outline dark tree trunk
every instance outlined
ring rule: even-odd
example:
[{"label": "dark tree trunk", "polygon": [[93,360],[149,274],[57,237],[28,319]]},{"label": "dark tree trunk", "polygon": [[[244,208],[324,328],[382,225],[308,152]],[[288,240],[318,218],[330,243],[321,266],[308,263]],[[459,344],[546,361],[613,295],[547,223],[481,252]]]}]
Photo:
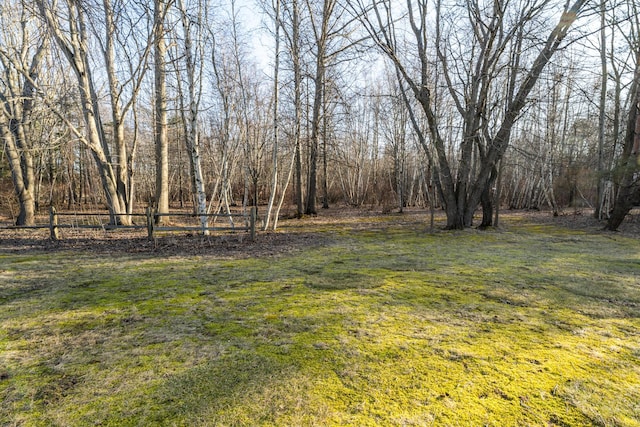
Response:
[{"label": "dark tree trunk", "polygon": [[482,195],[481,203],[483,215],[482,217],[482,221],[479,227],[482,230],[491,227],[493,224],[493,205],[491,192],[487,190]]},{"label": "dark tree trunk", "polygon": [[627,186],[621,187],[612,212],[605,228],[610,231],[617,231],[627,215],[634,206],[640,205],[640,185],[637,184],[633,187]]},{"label": "dark tree trunk", "polygon": [[605,229],[612,231],[616,231],[634,205],[640,204],[640,180],[637,175],[640,171],[640,49],[636,56],[636,67],[634,80],[631,89],[632,98],[631,109],[629,116],[622,155],[620,161],[619,188],[617,197],[615,201],[613,211],[607,223]]},{"label": "dark tree trunk", "polygon": [[493,219],[494,207],[493,203],[494,195],[493,186],[495,182],[498,175],[498,171],[496,166],[494,164],[491,174],[490,178],[482,193],[481,200],[481,205],[483,213],[482,221],[479,227],[481,229],[485,229],[493,225]]}]

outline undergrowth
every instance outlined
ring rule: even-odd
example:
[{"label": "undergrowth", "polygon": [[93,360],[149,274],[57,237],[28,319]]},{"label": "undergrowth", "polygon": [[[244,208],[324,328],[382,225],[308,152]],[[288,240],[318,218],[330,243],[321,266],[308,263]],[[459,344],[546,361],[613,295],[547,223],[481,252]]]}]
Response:
[{"label": "undergrowth", "polygon": [[364,227],[335,223],[320,231],[333,237],[330,245],[274,256],[232,260],[212,255],[157,259],[150,256],[98,256],[85,253],[0,253],[0,424],[27,426],[73,425],[284,426],[412,426],[640,426],[640,246],[635,239],[514,221],[501,231],[457,231],[434,233],[381,221],[379,226]]}]

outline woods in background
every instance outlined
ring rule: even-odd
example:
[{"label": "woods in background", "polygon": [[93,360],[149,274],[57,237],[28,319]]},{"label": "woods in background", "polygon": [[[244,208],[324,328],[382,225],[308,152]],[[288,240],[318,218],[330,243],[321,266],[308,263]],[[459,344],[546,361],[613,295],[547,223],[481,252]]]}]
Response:
[{"label": "woods in background", "polygon": [[614,231],[632,207],[640,203],[639,11],[635,2],[614,0],[541,1],[356,0],[258,0],[156,0],[152,3],[135,0],[7,0],[0,7],[0,136],[3,145],[0,179],[11,186],[14,197],[0,205],[20,225],[33,225],[38,208],[53,205],[77,209],[86,204],[107,206],[113,223],[130,224],[132,212],[151,206],[160,214],[173,206],[192,208],[206,227],[207,214],[261,205],[266,227],[276,228],[281,206],[294,206],[290,215],[317,214],[317,203],[325,209],[334,203],[402,210],[407,205],[445,209],[448,229],[492,225],[499,209],[550,209],[556,215],[565,209],[589,208]]}]

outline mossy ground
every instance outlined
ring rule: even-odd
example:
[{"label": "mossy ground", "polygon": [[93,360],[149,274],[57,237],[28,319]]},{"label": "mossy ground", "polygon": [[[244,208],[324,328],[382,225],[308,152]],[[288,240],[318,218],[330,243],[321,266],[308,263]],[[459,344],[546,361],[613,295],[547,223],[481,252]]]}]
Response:
[{"label": "mossy ground", "polygon": [[69,425],[285,426],[328,425],[379,426],[640,426],[640,245],[637,239],[616,235],[583,232],[505,218],[503,231],[428,232],[425,226],[396,225],[388,218],[369,218],[366,226],[353,220],[316,226],[330,245],[247,259],[229,259],[214,255],[173,256],[166,260],[146,255],[96,255],[64,251],[23,254],[0,252],[0,424],[32,426]]}]

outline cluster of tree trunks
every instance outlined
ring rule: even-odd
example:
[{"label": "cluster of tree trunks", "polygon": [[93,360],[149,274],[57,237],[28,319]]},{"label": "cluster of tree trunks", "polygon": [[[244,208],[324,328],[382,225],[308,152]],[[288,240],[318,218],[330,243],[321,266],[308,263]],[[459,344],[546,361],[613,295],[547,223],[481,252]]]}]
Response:
[{"label": "cluster of tree trunks", "polygon": [[[567,46],[568,35],[587,6],[586,0],[563,5],[540,0],[479,2],[408,0],[398,4],[391,0],[259,1],[274,23],[275,47],[271,98],[249,74],[239,13],[233,0],[226,33],[211,26],[211,4],[205,0],[155,0],[149,5],[124,3],[120,0],[36,0],[32,7],[19,0],[12,0],[0,12],[6,35],[0,48],[0,134],[19,206],[16,224],[33,225],[37,206],[36,145],[45,146],[57,138],[75,139],[90,155],[113,223],[129,225],[138,194],[136,179],[141,128],[152,134],[153,159],[144,158],[146,179],[155,181],[146,199],[159,214],[168,212],[175,169],[171,145],[176,138],[188,154],[188,189],[203,229],[207,229],[207,215],[212,209],[229,210],[241,179],[243,208],[267,199],[264,228],[275,225],[290,182],[296,217],[318,214],[318,201],[329,207],[331,185],[339,187],[347,204],[360,205],[371,199],[384,204],[382,193],[393,192],[395,207],[400,211],[413,200],[422,200],[433,208],[441,202],[450,230],[471,227],[478,209],[483,210],[479,227],[490,227],[497,219],[505,157],[515,138],[526,139],[527,125],[519,124],[525,113],[534,117],[546,140],[530,167],[539,176],[520,191],[522,200],[534,193],[558,214],[556,146],[565,143],[569,123],[568,88],[561,135],[556,132],[560,99],[557,87],[562,78],[544,74],[552,60]],[[602,80],[599,93],[596,217],[608,217],[607,228],[615,231],[633,206],[640,203],[639,165],[640,125],[640,51],[635,58],[635,75],[629,91],[629,112],[624,138],[618,151],[622,74],[606,47],[607,29],[619,24],[604,18],[612,10],[609,0],[600,0]],[[371,41],[393,66],[383,72],[383,88],[366,87],[362,107],[346,97],[339,86],[351,77],[344,64],[370,54]],[[612,131],[607,118],[610,73],[616,82]],[[64,59],[60,74],[70,69],[73,79],[52,80],[56,53]],[[46,135],[46,113],[54,117],[63,133]],[[553,81],[549,95],[534,92],[542,77]],[[555,26],[544,27],[553,12],[561,16]],[[608,193],[616,198],[609,216],[605,201]],[[67,166],[70,181],[78,174],[75,164]],[[547,97],[552,106],[543,112],[540,97]],[[203,108],[203,93],[217,100]],[[384,173],[380,167],[384,156],[391,159]],[[140,106],[140,98],[148,94],[148,104]],[[69,92],[56,92],[58,82]],[[631,17],[637,6],[626,5]],[[570,176],[572,164],[562,169]],[[281,90],[290,96],[283,103]],[[612,154],[604,158],[607,144]],[[506,172],[516,177],[515,167]]]},{"label": "cluster of tree trunks", "polygon": [[[465,75],[453,75],[463,66],[450,57],[441,30],[443,7],[439,0],[436,6],[436,50],[439,68],[433,68],[429,48],[428,2],[421,0],[407,0],[407,11],[420,65],[417,76],[409,64],[401,59],[394,22],[393,9],[390,1],[374,2],[370,5],[360,4],[362,20],[371,36],[382,50],[394,63],[400,77],[409,87],[419,104],[426,119],[430,140],[435,154],[428,156],[438,178],[436,182],[447,214],[447,228],[460,229],[471,226],[475,211],[480,204],[484,211],[481,227],[491,226],[493,217],[492,188],[497,177],[497,165],[509,146],[512,130],[544,68],[561,45],[576,18],[586,4],[586,0],[579,0],[564,11],[559,23],[553,28],[532,64],[523,75],[519,75],[521,50],[526,26],[535,18],[540,5],[531,4],[520,12],[515,22],[507,22],[509,2],[494,2],[491,13],[482,9],[479,3],[468,3],[473,39],[464,41],[477,48],[477,54],[463,59],[472,62]],[[444,82],[460,116],[463,130],[459,142],[460,150],[456,174],[453,169],[453,160],[447,152],[442,120],[437,111],[437,102],[433,91],[434,73],[443,74]],[[497,95],[494,85],[506,83],[507,88],[497,103],[493,98]],[[474,172],[472,159],[475,153],[480,159]],[[462,79],[464,97],[460,92],[457,79]],[[415,126],[415,132],[422,133],[421,127]]]}]

